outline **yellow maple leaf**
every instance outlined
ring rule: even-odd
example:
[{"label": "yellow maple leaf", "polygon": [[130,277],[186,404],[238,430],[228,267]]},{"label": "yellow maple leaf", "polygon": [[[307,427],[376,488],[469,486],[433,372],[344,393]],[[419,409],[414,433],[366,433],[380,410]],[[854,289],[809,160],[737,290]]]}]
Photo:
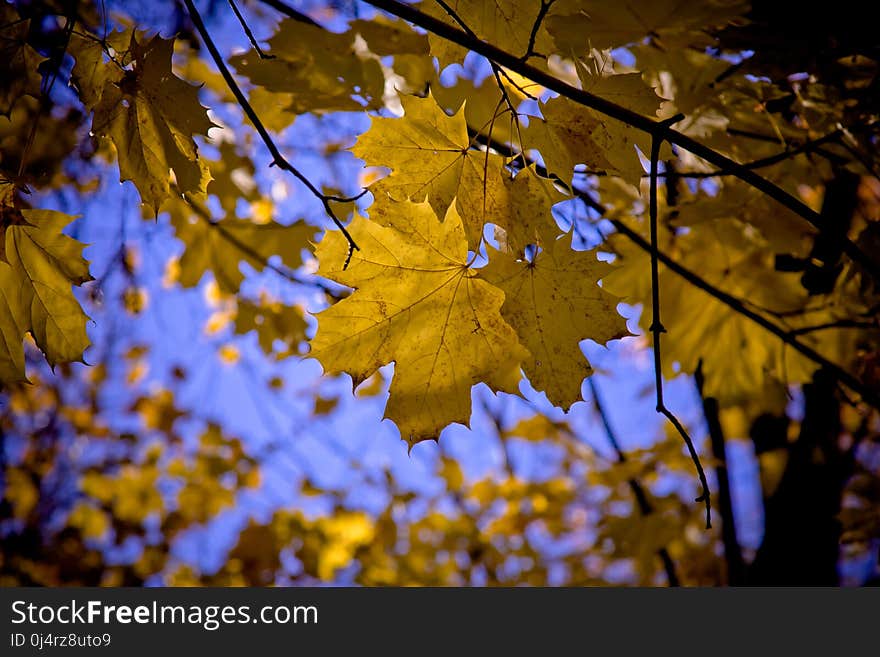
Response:
[{"label": "yellow maple leaf", "polygon": [[591,171],[603,171],[621,176],[637,189],[645,172],[636,150],[637,145],[644,151],[650,151],[650,138],[628,125],[610,118],[602,116],[564,97],[551,99],[540,107],[545,120],[531,116],[529,126],[523,130],[523,145],[526,150],[536,149],[540,152],[548,171],[559,176],[565,183],[570,182],[575,165],[584,164]]},{"label": "yellow maple leaf", "polygon": [[[468,78],[459,78],[453,86],[447,87],[437,84],[432,86],[432,92],[437,102],[445,109],[457,113],[463,106],[465,119],[469,129],[491,138],[495,143],[514,144],[518,149],[520,140],[518,127],[503,98],[501,90],[491,76],[478,85]],[[513,106],[517,108],[526,97],[521,91],[512,85],[505,84],[504,89]],[[541,88],[523,79],[523,86],[529,93],[537,95]]]},{"label": "yellow maple leaf", "polygon": [[[259,345],[267,355],[273,355],[279,360],[296,353],[298,345],[304,340],[307,326],[302,310],[296,306],[287,306],[275,301],[262,300],[258,303],[245,300],[238,300],[235,322],[235,332],[241,334],[245,334],[253,330],[257,333]],[[278,350],[274,347],[279,340],[284,346],[284,350]]]},{"label": "yellow maple leaf", "polygon": [[654,116],[660,107],[661,99],[652,87],[648,86],[639,72],[615,73],[612,60],[603,58],[597,52],[591,56],[576,62],[576,68],[583,90],[642,114]]},{"label": "yellow maple leaf", "polygon": [[363,57],[357,52],[354,32],[336,33],[289,18],[281,22],[276,33],[268,41],[270,59],[263,58],[255,51],[233,56],[229,62],[259,88],[265,89],[261,102],[265,103],[267,95],[275,98],[279,108],[297,115],[307,112],[356,111],[364,109],[364,103],[355,98],[360,97],[371,107],[381,107],[384,88],[384,76],[379,62],[374,59]]},{"label": "yellow maple leaf", "polygon": [[706,32],[713,27],[722,27],[748,12],[749,3],[743,0],[714,0],[692,3],[675,0],[657,0],[650,2],[606,2],[599,0],[561,0],[553,8],[545,23],[560,53],[566,55],[573,52],[579,54],[593,48],[605,49],[625,46],[651,36],[667,46],[674,44],[684,47],[690,45],[706,45],[711,42]]},{"label": "yellow maple leaf", "polygon": [[[519,57],[539,53],[546,56],[552,48],[550,38],[539,23],[537,29],[533,29],[542,9],[540,0],[513,2],[501,0],[446,0],[445,6],[430,0],[421,4],[424,11],[459,29],[466,29],[481,39],[503,50]],[[433,35],[429,35],[432,54],[438,57],[441,69],[450,64],[462,62],[468,50]],[[530,54],[529,45],[533,48]]]},{"label": "yellow maple leaf", "polygon": [[[207,195],[216,197],[223,211],[228,215],[235,215],[236,207],[240,199],[252,203],[261,199],[254,177],[255,169],[253,162],[249,157],[238,152],[233,142],[223,142],[218,146],[219,158],[205,161],[210,172],[210,181],[207,185]],[[200,195],[199,201],[204,202]]]},{"label": "yellow maple leaf", "polygon": [[[795,351],[766,330],[660,265],[660,296],[664,333],[662,354],[664,375],[671,378],[680,372],[693,373],[702,361],[705,396],[715,397],[722,406],[747,402],[760,389],[764,403],[776,403],[769,391],[774,387],[808,381],[817,367],[815,363]],[[754,231],[736,221],[719,219],[711,223],[693,225],[687,233],[673,236],[667,231],[661,231],[660,249],[685,267],[700,270],[709,283],[740,299],[746,299],[754,308],[765,309],[771,314],[785,317],[791,328],[829,321],[828,310],[805,313],[809,297],[794,274],[783,275],[774,270],[772,253],[754,242]],[[644,304],[640,324],[647,328],[652,320],[649,256],[626,239],[611,239],[622,264],[604,279],[605,288],[632,304]],[[844,362],[853,355],[844,348],[840,328],[799,336],[800,340],[832,360]]]},{"label": "yellow maple leaf", "polygon": [[383,56],[403,54],[420,55],[426,55],[430,52],[427,35],[416,32],[411,25],[401,20],[389,18],[380,14],[369,20],[356,19],[350,23],[351,31],[358,34],[366,41],[370,51],[377,55]]},{"label": "yellow maple leaf", "polygon": [[199,283],[206,271],[212,271],[220,292],[235,294],[245,277],[240,268],[241,261],[246,262],[258,271],[262,271],[273,256],[280,256],[287,266],[295,268],[301,263],[301,250],[309,246],[309,240],[317,230],[301,221],[287,226],[274,222],[260,224],[240,219],[226,218],[220,221],[212,221],[196,213],[183,201],[176,200],[171,207],[171,219],[177,236],[186,247],[178,263],[179,272],[177,281],[184,287],[194,287]]},{"label": "yellow maple leaf", "polygon": [[371,186],[379,202],[382,191],[395,201],[409,200],[421,201],[427,198],[439,216],[444,215],[456,198],[457,209],[464,224],[469,247],[474,250],[480,243],[484,224],[504,218],[509,202],[503,184],[503,160],[497,155],[471,150],[463,110],[451,117],[447,116],[431,96],[424,98],[405,96],[401,98],[405,113],[403,119],[373,117],[370,131],[360,136],[352,151],[369,166],[385,166],[392,169],[392,175]]},{"label": "yellow maple leaf", "polygon": [[600,287],[597,282],[613,267],[597,260],[594,252],[574,251],[569,238],[545,242],[543,249],[530,262],[502,252],[491,250],[489,264],[479,272],[481,276],[504,291],[505,301],[500,313],[514,329],[532,356],[524,362],[524,369],[535,389],[546,391],[549,401],[566,410],[581,397],[581,383],[593,370],[578,346],[581,341],[589,338],[601,344],[628,334],[623,318],[616,311],[617,299]]},{"label": "yellow maple leaf", "polygon": [[30,21],[21,19],[14,6],[4,2],[0,7],[0,71],[0,116],[8,116],[15,102],[23,95],[39,96],[42,77],[36,68],[45,59],[32,46],[27,43]]},{"label": "yellow maple leaf", "polygon": [[613,168],[604,155],[610,144],[610,138],[603,121],[588,110],[565,98],[555,98],[540,106],[545,120],[531,116],[529,125],[523,131],[523,146],[526,150],[537,149],[540,153],[548,171],[559,176],[566,183],[570,182],[575,166],[579,164],[586,164],[590,170],[603,170]]},{"label": "yellow maple leaf", "polygon": [[62,230],[73,218],[60,212],[28,209],[19,210],[10,206],[3,206],[0,210],[0,323],[0,382],[7,383],[25,380],[23,341],[26,332],[30,332],[51,365],[62,362],[82,361],[83,352],[90,344],[84,328],[88,319],[70,289],[91,279],[87,261],[81,257],[83,244],[62,234]]},{"label": "yellow maple leaf", "polygon": [[70,37],[67,50],[75,58],[75,63],[71,72],[71,81],[81,101],[87,110],[91,111],[100,101],[106,84],[116,81],[122,73],[114,66],[108,66],[105,60],[105,52],[100,43],[96,39],[74,33]]},{"label": "yellow maple leaf", "polygon": [[509,207],[504,219],[497,222],[504,230],[503,244],[505,249],[520,255],[528,245],[541,245],[554,241],[561,231],[553,218],[551,211],[552,206],[567,198],[556,189],[552,181],[536,174],[533,165],[511,178],[505,175],[504,184],[510,198],[515,200]]},{"label": "yellow maple leaf", "polygon": [[[95,135],[112,140],[118,156],[121,180],[131,180],[137,188],[144,203],[156,213],[170,192],[170,172],[174,174],[177,186],[181,192],[202,193],[208,181],[205,168],[199,161],[193,134],[206,135],[213,124],[198,99],[198,88],[173,74],[171,67],[173,41],[155,37],[141,45],[132,31],[129,51],[132,57],[132,68],[118,71],[116,76],[96,75],[93,80],[104,84],[98,89],[84,83],[88,76],[83,75],[79,80],[83,102],[95,102],[92,130]],[[90,71],[94,61],[94,49],[82,60]]]},{"label": "yellow maple leaf", "polygon": [[529,355],[499,311],[505,297],[499,289],[478,278],[467,262],[467,244],[461,219],[453,207],[441,223],[428,203],[401,202],[386,226],[357,217],[349,229],[360,247],[344,270],[349,244],[338,232],[329,233],[317,248],[320,275],[356,289],[352,295],[318,314],[318,331],[311,343],[311,356],[319,360],[328,374],[349,372],[356,386],[390,361],[396,364],[385,416],[398,424],[402,437],[411,444],[436,437],[450,422],[469,423],[472,386],[482,381],[495,390],[517,392],[521,364]]}]

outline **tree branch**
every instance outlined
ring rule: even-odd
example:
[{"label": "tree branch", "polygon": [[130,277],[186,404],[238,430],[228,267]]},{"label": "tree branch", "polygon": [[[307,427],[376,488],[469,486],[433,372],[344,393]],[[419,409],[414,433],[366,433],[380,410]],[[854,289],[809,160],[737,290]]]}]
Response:
[{"label": "tree branch", "polygon": [[788,332],[794,336],[803,335],[818,331],[833,329],[847,328],[868,330],[871,329],[878,330],[878,320],[868,320],[862,321],[851,319],[842,319],[831,321],[811,326],[806,326],[792,329]]},{"label": "tree branch", "polygon": [[[712,285],[662,252],[658,252],[658,260],[668,268],[696,287],[773,334],[800,354],[833,372],[842,383],[860,395],[864,401],[875,408],[880,409],[880,394],[836,364],[830,361],[808,346],[804,344],[788,331],[747,307],[744,302]],[[617,230],[646,252],[650,252],[650,244],[638,233],[619,220],[609,219]],[[595,210],[605,213],[605,207],[586,193],[578,191],[577,195]]]},{"label": "tree branch", "polygon": [[[337,300],[343,298],[318,278],[310,279],[303,278],[296,272],[285,266],[276,265],[265,258],[251,247],[226,230],[220,222],[214,220],[209,211],[195,200],[189,193],[182,193],[182,197],[198,218],[217,231],[221,237],[251,259],[260,263],[266,268],[273,271],[287,280],[296,284],[318,288],[332,299]],[[179,188],[175,187],[179,193]]]},{"label": "tree branch", "polygon": [[[661,316],[659,277],[658,212],[658,195],[657,186],[658,180],[659,152],[664,138],[655,133],[652,138],[650,173],[649,215],[650,221],[651,251],[652,322],[649,329],[653,335],[653,347],[656,399],[656,410],[671,422],[685,442],[701,483],[702,493],[695,501],[704,502],[706,509],[706,529],[711,528],[711,505],[708,482],[697,451],[689,434],[679,420],[665,405],[663,393],[663,383],[661,359],[661,335],[667,331],[662,325]],[[681,119],[676,116],[668,120],[669,124]]]},{"label": "tree branch", "polygon": [[[832,142],[839,141],[843,134],[842,130],[838,129],[818,138],[806,141],[794,148],[784,150],[776,154],[741,164],[746,168],[752,170],[771,166],[791,159],[801,154],[817,151],[822,145]],[[677,172],[680,177],[693,179],[735,175],[732,171],[725,169],[719,169],[711,172]]]},{"label": "tree branch", "polygon": [[261,59],[275,59],[275,56],[264,52],[257,41],[254,35],[237,6],[234,0],[228,0],[228,2],[253,48],[257,54]]},{"label": "tree branch", "polygon": [[259,0],[264,4],[289,17],[296,21],[317,27],[322,27],[321,25],[306,15],[296,10],[286,3],[280,0]]},{"label": "tree branch", "polygon": [[[40,120],[50,105],[51,101],[50,95],[59,75],[77,19],[76,4],[71,4],[65,17],[65,23],[62,29],[61,46],[50,56],[51,68],[51,74],[41,81],[39,104],[21,154],[17,175],[16,186],[20,185],[20,181],[25,171],[30,149],[33,145],[37,133]],[[22,190],[29,193],[26,186]]]},{"label": "tree branch", "polygon": [[[793,148],[789,148],[773,155],[743,163],[742,166],[751,169],[765,168],[791,159],[801,154],[814,152],[833,162],[840,158],[820,148],[824,144],[835,141],[842,144],[842,130],[836,130],[814,140],[808,140]],[[718,169],[713,171],[677,171],[676,176],[680,178],[693,179],[704,179],[735,175],[730,170]],[[575,171],[575,175],[586,175],[604,177],[609,175],[605,171],[587,170],[585,171]],[[662,178],[667,176],[667,172],[659,172],[658,176]],[[641,178],[649,178],[649,174],[643,174]]]},{"label": "tree branch", "polygon": [[[724,155],[682,133],[670,129],[654,119],[643,116],[633,111],[564,82],[554,76],[523,62],[517,57],[444,22],[396,0],[363,0],[368,4],[412,23],[462,47],[466,48],[539,84],[569,99],[653,136],[662,131],[664,139],[688,151],[721,169],[729,170],[731,174],[770,197],[821,230],[827,228],[825,219],[808,206],[773,183]],[[880,265],[858,248],[856,244],[847,238],[843,245],[843,251],[876,280],[880,282]],[[283,4],[276,0],[272,4]]]},{"label": "tree branch", "polygon": [[186,6],[195,27],[199,33],[213,60],[230,90],[245,114],[254,126],[273,158],[272,164],[276,165],[292,174],[321,202],[326,213],[340,230],[348,242],[349,250],[343,269],[348,266],[354,250],[360,250],[354,240],[332,209],[329,198],[325,195],[303,174],[284,157],[235,80],[224,61],[192,0],[184,0]]},{"label": "tree branch", "polygon": [[534,49],[538,32],[549,10],[556,0],[541,0],[541,7],[533,25],[530,34],[526,52],[520,60],[526,62],[531,56],[541,56]]}]

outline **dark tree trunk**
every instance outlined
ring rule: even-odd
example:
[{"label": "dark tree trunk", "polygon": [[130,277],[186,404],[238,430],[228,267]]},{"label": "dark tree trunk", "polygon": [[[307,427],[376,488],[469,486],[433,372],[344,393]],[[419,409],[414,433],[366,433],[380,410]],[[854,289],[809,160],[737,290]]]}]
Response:
[{"label": "dark tree trunk", "polygon": [[[798,439],[789,449],[788,461],[779,485],[770,497],[765,499],[765,535],[755,559],[748,570],[747,581],[753,585],[809,585],[832,586],[839,584],[838,571],[840,525],[837,518],[840,508],[842,490],[852,470],[851,454],[839,450],[838,443],[841,427],[835,381],[826,370],[818,370],[811,383],[804,386],[805,413]],[[768,437],[755,435],[756,442]],[[772,432],[772,422],[764,426]]]},{"label": "dark tree trunk", "polygon": [[715,472],[718,488],[718,509],[720,516],[720,526],[727,573],[727,585],[738,586],[745,583],[745,564],[738,540],[727,465],[726,443],[719,413],[719,405],[717,399],[704,395],[704,376],[701,362],[698,366],[695,375],[695,380],[701,400],[715,462]]}]

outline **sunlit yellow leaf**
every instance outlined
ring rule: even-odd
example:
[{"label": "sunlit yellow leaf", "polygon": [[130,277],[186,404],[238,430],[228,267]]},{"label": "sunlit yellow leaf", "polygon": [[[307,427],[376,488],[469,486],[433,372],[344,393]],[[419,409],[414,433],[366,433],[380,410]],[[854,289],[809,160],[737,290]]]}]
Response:
[{"label": "sunlit yellow leaf", "polygon": [[343,269],[349,248],[340,234],[330,232],[318,247],[319,274],[355,288],[354,294],[318,314],[319,327],[309,354],[319,360],[327,373],[348,372],[356,385],[390,362],[397,364],[385,415],[396,422],[403,438],[412,443],[435,437],[451,422],[467,423],[470,415],[470,388],[482,380],[495,390],[517,391],[520,363],[528,356],[512,329],[500,316],[503,292],[476,277],[467,262],[467,245],[461,220],[453,207],[441,223],[428,203],[399,203],[400,213],[388,216],[388,227],[356,217],[350,229],[359,246],[347,269]]}]

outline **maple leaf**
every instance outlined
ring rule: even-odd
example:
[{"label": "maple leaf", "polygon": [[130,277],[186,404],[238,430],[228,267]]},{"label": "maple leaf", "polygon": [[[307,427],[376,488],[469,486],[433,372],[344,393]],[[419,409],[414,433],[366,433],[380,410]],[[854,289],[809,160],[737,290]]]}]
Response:
[{"label": "maple leaf", "polygon": [[270,60],[253,51],[231,57],[229,62],[256,85],[285,103],[282,108],[297,115],[307,112],[362,111],[365,103],[370,107],[380,107],[384,88],[384,77],[380,64],[374,59],[360,56],[356,51],[355,31],[338,34],[295,20],[289,19],[281,22],[276,33],[268,40]]},{"label": "maple leaf", "polygon": [[381,56],[404,54],[425,55],[429,53],[428,36],[417,32],[408,23],[396,19],[392,20],[380,14],[370,20],[355,20],[350,23],[351,31],[361,36],[366,42],[371,52]]},{"label": "maple leaf", "polygon": [[3,205],[0,219],[0,315],[0,383],[25,381],[24,355],[22,343],[26,332],[30,332],[51,366],[63,362],[82,361],[82,356],[89,343],[84,327],[88,319],[73,295],[71,287],[91,280],[87,261],[81,257],[82,244],[62,234],[62,229],[74,218],[62,213],[48,210],[18,209]]},{"label": "maple leaf", "polygon": [[528,125],[523,131],[523,146],[526,150],[537,149],[540,153],[548,171],[557,175],[566,183],[570,182],[575,168],[579,164],[586,164],[590,170],[614,169],[606,157],[606,152],[612,145],[610,136],[605,126],[605,122],[588,110],[565,98],[557,98],[544,103],[540,108],[544,118],[532,117]]},{"label": "maple leaf", "polygon": [[[601,171],[621,176],[624,180],[638,189],[645,171],[638,154],[637,147],[644,152],[650,152],[649,137],[628,125],[611,118],[602,116],[563,97],[547,100],[540,108],[544,118],[531,117],[529,125],[523,130],[523,145],[526,150],[535,148],[540,152],[548,171],[557,175],[566,183],[570,181],[576,164],[585,164],[589,171]],[[667,144],[661,151],[661,156],[668,156],[671,152]]]},{"label": "maple leaf", "polygon": [[499,156],[471,150],[466,121],[462,111],[451,117],[446,115],[430,94],[426,99],[408,96],[400,97],[405,111],[403,118],[373,117],[370,130],[360,136],[352,151],[368,165],[386,166],[392,169],[391,175],[371,187],[375,191],[381,190],[395,201],[427,199],[441,217],[455,200],[465,227],[469,246],[474,249],[480,244],[484,224],[503,217],[508,202],[502,180],[503,160]]},{"label": "maple leaf", "polygon": [[249,157],[239,154],[233,142],[224,142],[219,145],[219,159],[206,161],[212,179],[208,182],[206,190],[207,195],[216,197],[222,210],[229,216],[234,215],[240,199],[250,203],[257,201],[260,197],[257,187],[253,179],[255,168],[253,162]]},{"label": "maple leaf", "polygon": [[644,82],[641,74],[637,72],[625,73],[614,73],[612,60],[600,59],[598,54],[583,60],[578,60],[575,65],[583,90],[637,112],[653,116],[657,113],[662,100],[653,89]]},{"label": "maple leaf", "polygon": [[3,3],[0,7],[0,57],[0,116],[8,116],[15,102],[23,95],[39,97],[42,78],[36,67],[45,59],[27,42],[30,20],[21,20],[13,5]]},{"label": "maple leaf", "polygon": [[[716,397],[721,405],[743,404],[758,390],[808,381],[817,367],[814,363],[786,346],[774,336],[734,310],[660,266],[660,292],[666,336],[663,341],[663,370],[668,378],[680,372],[693,373],[702,360],[705,396]],[[687,267],[700,266],[705,280],[756,307],[777,315],[793,315],[788,320],[792,327],[826,322],[825,311],[803,313],[808,296],[795,275],[784,276],[774,270],[770,252],[754,243],[748,226],[732,220],[715,220],[711,225],[693,225],[687,234],[672,237],[666,230],[661,236],[661,250],[676,255],[676,260]],[[612,244],[621,257],[621,265],[603,279],[604,287],[628,303],[644,304],[640,324],[648,327],[652,320],[649,256],[623,240],[613,239]],[[852,355],[840,350],[846,342],[838,342],[839,330],[801,336],[804,342],[835,360],[844,362]]]},{"label": "maple leaf", "polygon": [[265,127],[274,132],[281,132],[294,123],[298,115],[290,109],[295,101],[292,93],[272,92],[263,87],[257,87],[249,94],[249,102]]},{"label": "maple leaf", "polygon": [[514,329],[532,356],[523,363],[525,371],[534,388],[545,391],[550,402],[566,410],[579,399],[582,381],[593,372],[579,345],[582,340],[591,339],[600,344],[628,335],[624,319],[615,311],[618,300],[599,286],[597,282],[612,270],[611,266],[596,259],[595,252],[574,251],[571,247],[571,238],[544,241],[543,249],[530,261],[490,249],[489,264],[480,271],[480,276],[505,292],[505,300],[500,313]]},{"label": "maple leaf", "polygon": [[521,171],[514,177],[504,176],[503,180],[509,198],[514,199],[503,218],[496,219],[496,224],[504,230],[504,244],[508,250],[516,254],[522,254],[528,245],[543,245],[554,242],[561,231],[552,216],[551,207],[567,198],[555,188],[552,180],[536,175],[534,164],[526,169]]},{"label": "maple leaf", "polygon": [[[305,339],[307,324],[299,307],[287,306],[275,301],[261,299],[259,303],[243,300],[238,301],[235,325],[236,333],[245,334],[253,330],[257,333],[259,344],[265,353],[280,360],[296,353],[297,347]],[[287,348],[283,351],[276,351],[275,345],[279,340]]]},{"label": "maple leaf", "polygon": [[[514,116],[508,111],[500,89],[491,76],[478,85],[466,78],[459,78],[453,86],[447,87],[437,84],[432,86],[432,92],[438,104],[450,113],[458,113],[463,107],[465,120],[469,130],[485,135],[495,142],[519,146],[520,138],[518,127]],[[504,84],[504,90],[515,108],[527,97],[520,90],[509,84]],[[523,80],[523,88],[533,94],[540,94],[541,87]]]},{"label": "maple leaf", "polygon": [[[567,182],[575,165],[584,164],[591,170],[598,170],[619,175],[638,190],[645,171],[636,148],[645,153],[650,152],[650,137],[629,125],[580,106],[565,98],[547,100],[540,108],[545,120],[532,119],[523,136],[524,148],[538,148],[548,168]],[[612,61],[603,59],[602,53],[594,53],[585,59],[576,61],[576,70],[583,89],[589,92],[640,113],[656,115],[662,100],[651,87],[646,84],[639,73],[615,73]],[[660,154],[663,158],[673,156],[665,143]]]},{"label": "maple leaf", "polygon": [[[724,225],[728,220],[736,223],[747,224],[758,231],[758,235],[751,233],[752,248],[760,244],[776,253],[788,253],[801,257],[808,257],[810,245],[816,234],[815,229],[788,210],[777,204],[773,200],[745,185],[734,181],[728,181],[712,195],[698,194],[682,199],[677,208],[674,226],[701,226],[710,230],[719,225],[721,230],[729,234]],[[744,242],[737,234],[730,242],[730,246],[739,246]]]},{"label": "maple leaf", "polygon": [[631,50],[636,57],[639,68],[646,72],[653,72],[658,82],[662,82],[665,78],[660,73],[666,73],[665,82],[662,87],[662,94],[671,100],[677,110],[685,114],[690,119],[697,110],[705,111],[705,106],[713,107],[720,118],[723,111],[719,79],[725,71],[729,69],[729,63],[712,57],[706,53],[690,49],[664,51],[648,46],[634,46]]},{"label": "maple leaf", "polygon": [[72,34],[68,44],[68,52],[75,58],[75,63],[71,73],[71,80],[84,107],[90,112],[99,103],[103,94],[105,87],[108,83],[118,82],[121,72],[114,67],[108,66],[105,60],[105,52],[102,46],[97,40],[76,34]]},{"label": "maple leaf", "polygon": [[385,95],[389,93],[388,84],[389,72],[385,63],[381,58],[393,56],[391,67],[398,78],[393,81],[394,89],[399,93],[408,93],[423,94],[429,84],[437,78],[433,59],[430,55],[429,39],[427,35],[418,33],[406,22],[399,20],[391,20],[381,15],[377,15],[371,20],[356,20],[351,22],[351,30],[365,41],[370,53],[382,62],[386,80]]},{"label": "maple leaf", "polygon": [[14,104],[8,117],[0,116],[0,198],[4,195],[2,188],[20,188],[22,184],[51,188],[75,184],[64,164],[76,151],[80,129],[79,114],[72,112],[47,118],[39,99],[25,95]]},{"label": "maple leaf", "polygon": [[184,207],[172,208],[171,216],[176,235],[186,246],[179,263],[179,282],[185,287],[197,286],[206,271],[211,271],[221,291],[232,294],[237,292],[244,278],[239,265],[243,260],[258,271],[262,271],[273,256],[280,256],[287,267],[296,268],[301,262],[301,250],[309,246],[309,241],[315,232],[315,228],[303,222],[285,225],[273,222],[260,224],[245,220],[229,218],[214,222]]},{"label": "maple leaf", "polygon": [[[539,25],[533,37],[533,29],[542,9],[540,0],[530,0],[522,2],[509,2],[501,0],[447,0],[442,4],[434,0],[427,0],[421,4],[424,11],[462,30],[462,24],[480,39],[519,57],[538,53],[547,55],[552,47],[550,38]],[[441,69],[453,63],[461,63],[468,51],[448,41],[429,35],[432,53],[438,57]],[[530,43],[533,49],[529,53]]]},{"label": "maple leaf", "polygon": [[545,22],[547,30],[553,38],[559,52],[563,54],[587,52],[591,48],[605,49],[626,46],[651,36],[667,46],[707,45],[710,41],[705,33],[714,27],[722,27],[744,15],[749,10],[749,3],[744,0],[717,0],[696,3],[679,0],[658,0],[650,2],[634,2],[627,0],[611,3],[598,0],[563,0],[554,6]]},{"label": "maple leaf", "polygon": [[348,372],[356,386],[386,364],[395,362],[395,371],[385,415],[396,423],[403,438],[410,444],[438,437],[442,429],[452,422],[469,423],[472,386],[483,381],[492,389],[516,393],[520,375],[520,365],[529,355],[500,313],[505,294],[479,277],[467,263],[467,243],[461,218],[452,206],[441,223],[429,203],[401,202],[385,227],[357,216],[349,228],[360,247],[344,270],[349,245],[340,233],[330,232],[316,248],[320,275],[355,289],[350,296],[318,314],[318,330],[311,343],[310,356],[318,359],[328,374]]},{"label": "maple leaf", "polygon": [[[202,192],[207,181],[204,167],[199,161],[193,134],[207,135],[209,129],[214,126],[198,99],[198,88],[177,77],[170,69],[174,41],[155,36],[145,44],[140,44],[132,31],[130,45],[133,69],[116,71],[113,76],[91,75],[95,50],[81,50],[84,71],[78,78],[82,98],[87,104],[95,101],[92,130],[97,136],[110,139],[116,148],[122,181],[131,180],[139,191],[142,201],[156,213],[170,193],[170,171],[174,174],[177,187],[183,192]],[[89,80],[104,83],[100,90],[87,84]]]}]

